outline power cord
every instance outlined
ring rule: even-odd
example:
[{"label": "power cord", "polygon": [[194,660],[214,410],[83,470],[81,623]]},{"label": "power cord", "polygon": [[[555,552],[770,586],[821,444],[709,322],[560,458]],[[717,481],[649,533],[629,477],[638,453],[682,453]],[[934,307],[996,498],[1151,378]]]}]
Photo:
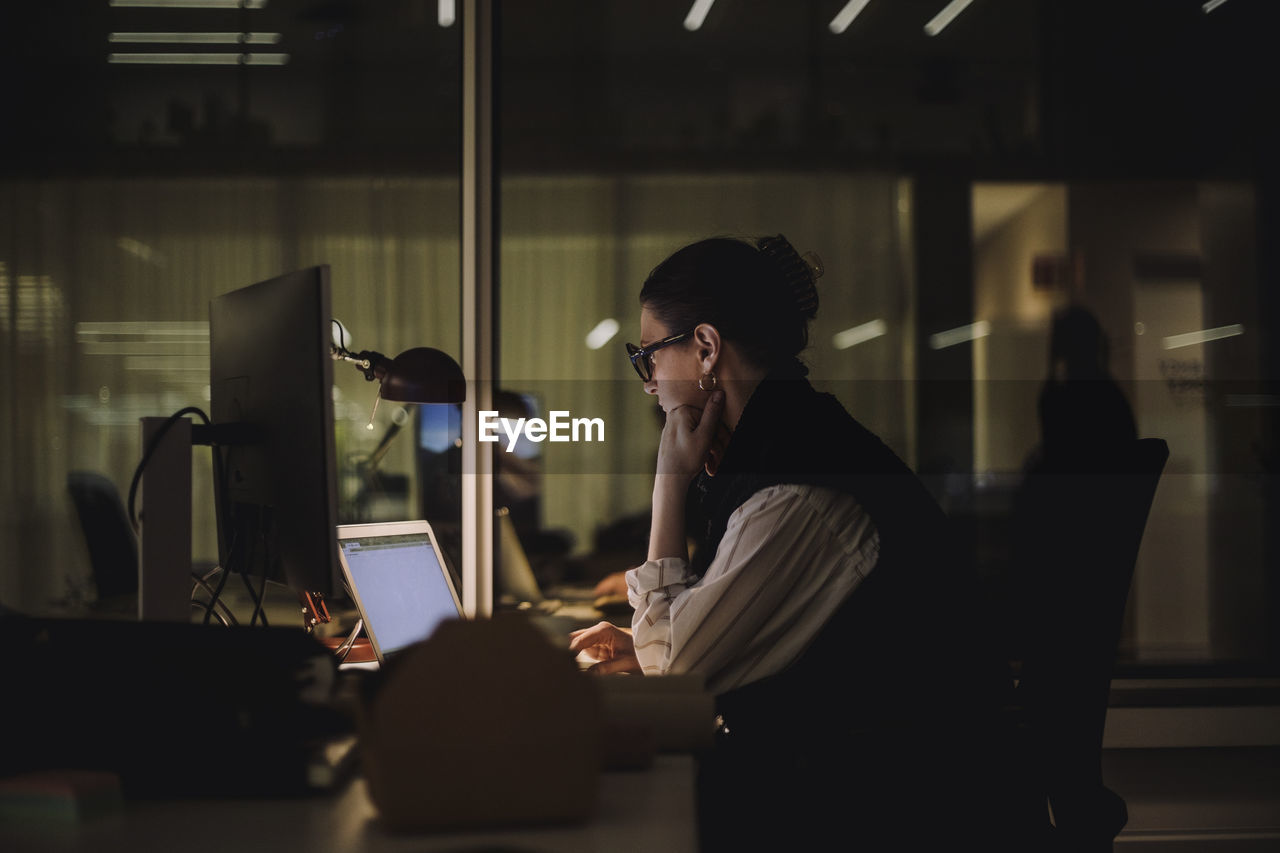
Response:
[{"label": "power cord", "polygon": [[[230,626],[238,624],[232,612],[219,598],[222,584],[225,580],[226,573],[222,571],[222,578],[217,589],[210,586],[207,579],[215,572],[221,571],[220,566],[203,577],[196,572],[191,573],[194,580],[191,599],[191,604],[205,610],[204,624],[208,624],[217,607],[219,620],[225,626]],[[204,589],[210,596],[208,601],[199,600],[195,596],[197,587]]]},{"label": "power cord", "polygon": [[179,419],[189,414],[198,415],[205,425],[210,425],[211,421],[208,415],[201,409],[192,406],[183,408],[171,415],[152,436],[134,472],[128,493],[128,506],[129,518],[135,533],[140,533],[140,527],[135,511],[136,495],[143,473],[151,458],[166,433]]},{"label": "power cord", "polygon": [[354,647],[357,638],[364,624],[362,619],[357,619],[357,622],[347,638],[335,649],[334,654],[338,657],[337,664],[343,664]]},{"label": "power cord", "polygon": [[259,522],[259,534],[263,540],[263,564],[261,580],[259,590],[254,594],[247,572],[242,574],[254,600],[255,605],[249,624],[254,626],[261,618],[261,623],[264,627],[268,626],[267,616],[263,608],[265,601],[266,589],[271,563],[271,553],[269,548],[270,542],[264,533],[265,527],[260,517]]}]

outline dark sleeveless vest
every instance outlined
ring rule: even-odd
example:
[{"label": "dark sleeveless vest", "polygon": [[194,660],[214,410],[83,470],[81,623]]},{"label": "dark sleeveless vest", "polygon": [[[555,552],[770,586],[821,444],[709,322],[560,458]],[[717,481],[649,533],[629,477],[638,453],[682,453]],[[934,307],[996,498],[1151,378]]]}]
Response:
[{"label": "dark sleeveless vest", "polygon": [[759,489],[778,484],[808,484],[852,495],[872,519],[880,538],[880,553],[874,569],[830,619],[804,653],[783,672],[718,695],[717,708],[738,743],[784,736],[792,749],[805,731],[821,732],[821,749],[829,749],[833,714],[848,733],[914,726],[921,718],[945,713],[962,720],[963,709],[999,703],[1011,682],[1006,664],[996,660],[984,638],[976,582],[969,559],[953,544],[949,520],[922,483],[896,454],[847,412],[833,395],[817,392],[807,380],[769,378],[756,388],[741,417],[716,477],[701,474],[694,484],[707,522],[706,536],[696,548],[691,569],[700,576],[712,559],[732,513]]}]

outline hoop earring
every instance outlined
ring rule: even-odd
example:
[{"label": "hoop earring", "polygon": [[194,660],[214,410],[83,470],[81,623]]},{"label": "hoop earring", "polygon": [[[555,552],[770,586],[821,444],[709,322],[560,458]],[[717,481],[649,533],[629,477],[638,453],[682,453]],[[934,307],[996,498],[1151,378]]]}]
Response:
[{"label": "hoop earring", "polygon": [[709,393],[717,387],[718,382],[717,378],[713,372],[709,371],[701,376],[697,383],[698,388],[704,392]]}]

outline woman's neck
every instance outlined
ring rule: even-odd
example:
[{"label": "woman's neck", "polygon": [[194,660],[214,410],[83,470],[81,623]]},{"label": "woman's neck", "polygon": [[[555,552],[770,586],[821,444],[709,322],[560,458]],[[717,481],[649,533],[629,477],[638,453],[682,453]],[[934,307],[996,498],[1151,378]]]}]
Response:
[{"label": "woman's neck", "polygon": [[725,407],[722,422],[732,431],[736,428],[747,403],[762,379],[755,378],[753,379],[727,380],[724,384],[725,394]]},{"label": "woman's neck", "polygon": [[718,378],[718,386],[725,391],[725,405],[722,421],[731,431],[735,429],[748,402],[757,387],[764,378],[765,372],[744,360],[732,345],[725,347],[716,370]]}]

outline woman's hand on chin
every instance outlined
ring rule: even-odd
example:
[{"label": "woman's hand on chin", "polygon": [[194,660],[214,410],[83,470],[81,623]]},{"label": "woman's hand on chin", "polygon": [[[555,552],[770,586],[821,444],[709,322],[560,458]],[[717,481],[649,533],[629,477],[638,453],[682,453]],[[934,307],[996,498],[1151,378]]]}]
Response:
[{"label": "woman's hand on chin", "polygon": [[659,475],[679,476],[686,483],[705,467],[709,473],[714,473],[728,440],[728,432],[721,422],[724,406],[724,392],[716,389],[708,398],[704,408],[688,405],[679,406],[667,413],[658,452],[657,471]]}]

